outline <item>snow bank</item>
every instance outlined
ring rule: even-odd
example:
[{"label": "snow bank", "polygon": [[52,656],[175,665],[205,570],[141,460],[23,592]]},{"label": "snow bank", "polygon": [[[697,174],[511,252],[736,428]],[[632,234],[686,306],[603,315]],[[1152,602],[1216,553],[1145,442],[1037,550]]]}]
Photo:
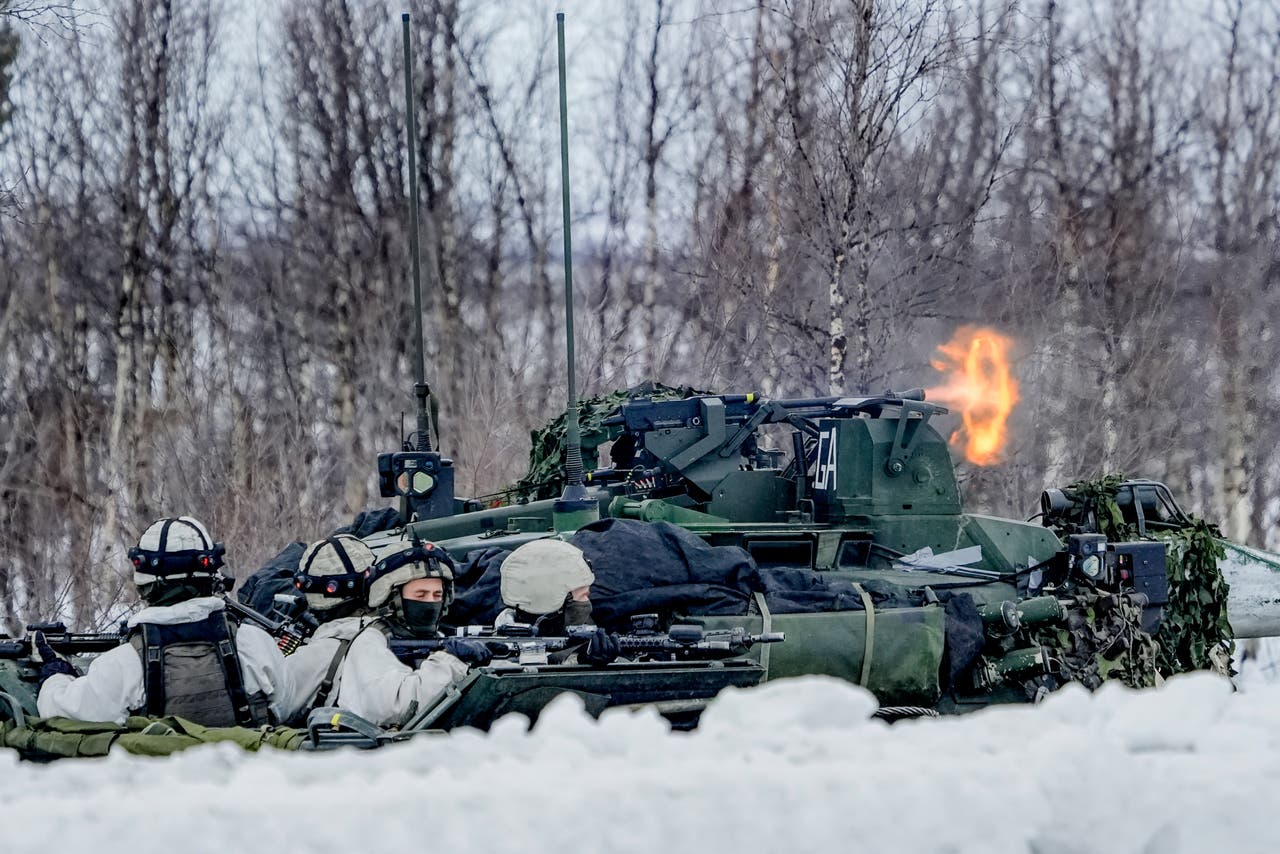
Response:
[{"label": "snow bank", "polygon": [[1251,691],[1256,684],[1265,683],[1280,682],[1280,638],[1270,637],[1237,641],[1232,666],[1239,673],[1233,680],[1242,691]]},{"label": "snow bank", "polygon": [[162,760],[127,756],[32,766],[0,750],[0,851],[7,852],[435,852],[768,852],[847,851],[910,852],[1137,852],[1274,851],[1275,819],[1263,805],[1280,800],[1280,686],[1256,682],[1247,693],[1233,694],[1229,684],[1206,674],[1174,679],[1161,690],[1137,693],[1110,684],[1094,695],[1068,688],[1037,707],[1006,707],[958,718],[909,722],[891,727],[868,719],[875,701],[857,686],[819,676],[722,695],[695,734],[671,733],[656,714],[613,712],[593,722],[570,697],[553,703],[532,733],[520,718],[503,719],[489,735],[467,730],[369,752],[244,754],[229,745],[212,745]]}]

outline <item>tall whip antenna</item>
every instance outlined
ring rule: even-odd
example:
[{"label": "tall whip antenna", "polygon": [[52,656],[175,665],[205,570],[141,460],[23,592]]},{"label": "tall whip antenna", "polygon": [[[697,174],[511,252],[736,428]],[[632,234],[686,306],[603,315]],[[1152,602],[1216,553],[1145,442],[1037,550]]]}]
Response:
[{"label": "tall whip antenna", "polygon": [[410,235],[410,247],[414,301],[415,339],[415,381],[414,392],[417,399],[417,451],[431,452],[430,430],[431,426],[427,402],[430,390],[425,378],[425,338],[421,289],[421,271],[419,237],[419,200],[416,161],[417,136],[414,94],[410,18],[409,13],[402,13],[406,113],[411,230]]},{"label": "tall whip antenna", "polygon": [[562,188],[565,292],[565,319],[568,397],[566,414],[565,465],[566,483],[561,497],[554,506],[555,526],[557,530],[573,530],[599,517],[599,504],[589,497],[584,482],[575,376],[574,319],[568,137],[564,12],[556,12],[557,29]]}]

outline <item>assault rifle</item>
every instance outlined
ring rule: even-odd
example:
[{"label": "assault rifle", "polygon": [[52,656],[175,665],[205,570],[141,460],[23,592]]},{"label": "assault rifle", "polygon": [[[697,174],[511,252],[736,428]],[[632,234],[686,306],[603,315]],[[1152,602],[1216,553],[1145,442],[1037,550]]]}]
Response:
[{"label": "assault rifle", "polygon": [[262,629],[273,637],[283,654],[287,656],[296,651],[315,630],[319,625],[317,618],[305,610],[305,601],[298,596],[287,594],[275,594],[272,615],[264,615],[226,595],[222,596],[229,613]]},{"label": "assault rifle", "polygon": [[[31,624],[27,626],[28,633],[41,632],[54,651],[65,656],[71,656],[103,653],[115,648],[127,640],[127,634],[121,631],[106,633],[73,633],[68,631],[64,623],[57,621]],[[32,644],[29,636],[22,638],[0,637],[0,658],[11,659],[29,659],[32,654]]]},{"label": "assault rifle", "polygon": [[[72,656],[104,653],[129,640],[123,623],[118,631],[102,633],[77,633],[68,631],[63,621],[33,623],[27,626],[28,637],[18,638],[0,636],[0,659],[29,659],[32,653],[30,634],[40,631],[54,651],[65,656]],[[272,618],[259,613],[228,597],[223,597],[229,612],[260,627],[274,637],[282,651],[287,655],[295,651],[314,630],[318,623],[313,615],[304,612],[297,613],[296,597],[282,594],[277,596]]]},{"label": "assault rifle", "polygon": [[[669,632],[637,631],[618,635],[619,645],[625,657],[638,660],[704,660],[740,657],[755,644],[783,642],[785,638],[784,632],[748,633],[745,628],[705,631],[700,625],[673,625]],[[556,652],[587,643],[597,630],[595,626],[568,626],[563,636],[540,636],[529,626],[517,624],[500,627],[472,626],[458,628],[457,636],[475,639],[485,643],[495,659],[514,659],[523,664],[546,664],[546,653]],[[447,639],[410,640],[393,638],[389,642],[390,650],[405,663],[417,661],[444,647]]]}]

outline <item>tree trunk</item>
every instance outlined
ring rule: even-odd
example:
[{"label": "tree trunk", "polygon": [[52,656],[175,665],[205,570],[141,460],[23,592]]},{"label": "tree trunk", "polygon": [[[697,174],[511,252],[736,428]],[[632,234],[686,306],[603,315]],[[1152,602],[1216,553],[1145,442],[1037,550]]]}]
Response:
[{"label": "tree trunk", "polygon": [[[871,337],[871,313],[873,305],[870,287],[871,252],[865,228],[851,250],[854,256],[853,266],[855,275],[854,292],[855,303],[854,314],[853,344],[856,356],[856,391],[861,394],[871,394],[871,367],[874,355]],[[832,393],[844,393],[845,388]]]},{"label": "tree trunk", "polygon": [[1045,458],[1044,487],[1060,488],[1087,473],[1080,469],[1082,446],[1077,420],[1079,416],[1068,391],[1076,386],[1075,372],[1082,366],[1083,304],[1078,270],[1073,265],[1061,273],[1065,280],[1058,301],[1056,332],[1041,350],[1043,365],[1040,380],[1042,387],[1049,391],[1042,404],[1045,412]]},{"label": "tree trunk", "polygon": [[[1260,425],[1257,396],[1262,391],[1253,384],[1260,372],[1250,368],[1251,357],[1241,345],[1244,340],[1255,340],[1248,315],[1234,306],[1221,312],[1220,347],[1223,374],[1222,467],[1221,521],[1224,532],[1228,538],[1240,542],[1256,542],[1254,495],[1253,490],[1258,463],[1256,451]],[[1238,296],[1228,295],[1225,299],[1234,303]]]},{"label": "tree trunk", "polygon": [[657,381],[661,379],[659,328],[657,302],[658,278],[658,245],[655,164],[651,162],[646,164],[645,266],[641,305],[643,321],[643,348],[646,379]]},{"label": "tree trunk", "polygon": [[828,376],[828,392],[833,395],[845,393],[847,388],[846,375],[846,360],[847,342],[845,320],[846,298],[842,277],[847,257],[842,246],[833,251],[828,274],[828,329],[829,351]]}]

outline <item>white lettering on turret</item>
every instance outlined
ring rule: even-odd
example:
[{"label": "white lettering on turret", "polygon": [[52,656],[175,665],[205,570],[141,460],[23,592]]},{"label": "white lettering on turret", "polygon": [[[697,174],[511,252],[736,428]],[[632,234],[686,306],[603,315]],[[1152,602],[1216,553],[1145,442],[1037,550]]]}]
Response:
[{"label": "white lettering on turret", "polygon": [[813,486],[814,490],[835,490],[837,483],[837,427],[833,427],[819,433],[817,461]]}]

